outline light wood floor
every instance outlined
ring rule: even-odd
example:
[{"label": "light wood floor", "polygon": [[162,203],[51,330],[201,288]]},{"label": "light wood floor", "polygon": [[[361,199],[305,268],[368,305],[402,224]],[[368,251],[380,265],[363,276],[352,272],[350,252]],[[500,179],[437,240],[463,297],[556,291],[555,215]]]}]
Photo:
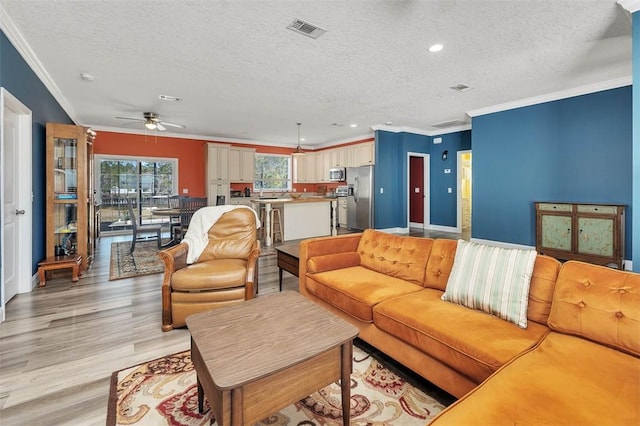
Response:
[{"label": "light wood floor", "polygon": [[[61,273],[47,283],[45,288],[37,288],[30,293],[16,295],[6,306],[6,321],[0,325],[0,425],[105,425],[110,375],[114,371],[175,352],[190,349],[189,334],[185,328],[163,333],[161,329],[161,288],[162,273],[114,281],[108,281],[110,248],[112,241],[128,240],[127,237],[103,237],[99,243],[93,265],[77,283],[71,283],[70,273]],[[278,291],[278,277],[275,255],[259,259],[259,296]],[[297,278],[284,271],[283,289],[297,290]]]},{"label": "light wood floor", "polygon": [[[43,288],[37,288],[30,293],[16,295],[6,306],[6,321],[0,325],[0,425],[105,425],[110,374],[114,371],[169,354],[188,349],[190,345],[188,329],[179,329],[164,333],[161,330],[161,273],[109,282],[109,261],[111,241],[128,241],[130,237],[102,237],[97,247],[95,259],[87,273],[76,283],[71,282],[69,273],[60,273]],[[278,292],[278,276],[275,256],[260,257],[259,295]],[[425,231],[412,229],[409,235],[445,238],[466,238],[458,234],[435,235]],[[284,271],[283,289],[297,290],[298,279]]]}]

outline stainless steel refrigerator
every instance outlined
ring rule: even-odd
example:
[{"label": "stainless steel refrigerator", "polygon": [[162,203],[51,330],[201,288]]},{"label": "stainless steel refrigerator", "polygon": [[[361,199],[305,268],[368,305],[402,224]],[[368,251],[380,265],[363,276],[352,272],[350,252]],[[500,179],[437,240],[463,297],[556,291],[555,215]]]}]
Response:
[{"label": "stainless steel refrigerator", "polygon": [[373,166],[364,166],[360,167],[347,168],[347,186],[348,190],[347,201],[347,229],[362,230],[374,227],[373,212],[374,214],[374,185]]}]

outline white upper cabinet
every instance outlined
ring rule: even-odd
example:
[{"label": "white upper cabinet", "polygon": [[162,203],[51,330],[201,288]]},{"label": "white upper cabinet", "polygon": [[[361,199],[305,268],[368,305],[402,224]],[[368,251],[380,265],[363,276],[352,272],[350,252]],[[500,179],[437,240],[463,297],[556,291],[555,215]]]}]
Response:
[{"label": "white upper cabinet", "polygon": [[247,148],[231,147],[229,150],[229,178],[230,182],[252,183],[255,177],[255,149]]}]

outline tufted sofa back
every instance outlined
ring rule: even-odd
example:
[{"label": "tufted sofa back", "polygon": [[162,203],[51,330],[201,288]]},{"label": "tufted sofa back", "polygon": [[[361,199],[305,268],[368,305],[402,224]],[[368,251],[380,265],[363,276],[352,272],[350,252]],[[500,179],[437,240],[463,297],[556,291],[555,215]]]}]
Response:
[{"label": "tufted sofa back", "polygon": [[640,274],[618,270],[576,261],[570,261],[563,264],[558,277],[552,306],[548,324],[552,330],[585,338],[640,357]]},{"label": "tufted sofa back", "polygon": [[383,274],[408,281],[420,285],[424,285],[425,270],[434,239],[392,235],[384,232],[368,229],[363,232],[356,251],[360,254],[360,265]]},{"label": "tufted sofa back", "polygon": [[209,229],[208,234],[209,243],[200,256],[197,262],[201,262],[217,258],[236,259],[247,259],[255,246],[257,241],[256,232],[256,222],[255,215],[251,209],[239,208],[228,212],[224,213],[213,226]]}]

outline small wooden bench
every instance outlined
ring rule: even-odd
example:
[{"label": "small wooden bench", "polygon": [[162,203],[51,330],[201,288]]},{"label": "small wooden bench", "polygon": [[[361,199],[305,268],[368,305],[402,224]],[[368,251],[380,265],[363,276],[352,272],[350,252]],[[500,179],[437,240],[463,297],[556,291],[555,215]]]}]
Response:
[{"label": "small wooden bench", "polygon": [[40,282],[39,286],[44,287],[46,283],[46,274],[48,271],[72,268],[72,281],[77,282],[80,274],[80,266],[82,262],[82,256],[76,255],[71,256],[61,256],[49,257],[38,263],[38,274]]}]

